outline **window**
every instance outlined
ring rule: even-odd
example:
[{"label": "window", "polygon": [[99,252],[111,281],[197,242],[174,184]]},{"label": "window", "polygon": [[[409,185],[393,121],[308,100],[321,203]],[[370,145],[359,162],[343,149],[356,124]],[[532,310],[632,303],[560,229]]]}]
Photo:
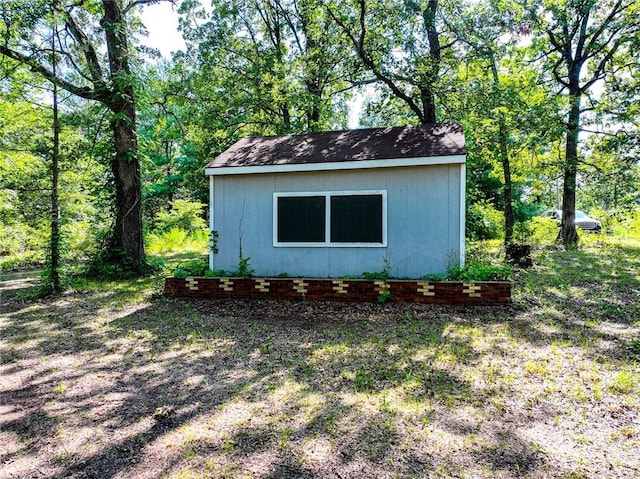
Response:
[{"label": "window", "polygon": [[375,247],[386,246],[386,191],[376,191],[319,192],[299,193],[274,193],[274,246],[342,246]]}]

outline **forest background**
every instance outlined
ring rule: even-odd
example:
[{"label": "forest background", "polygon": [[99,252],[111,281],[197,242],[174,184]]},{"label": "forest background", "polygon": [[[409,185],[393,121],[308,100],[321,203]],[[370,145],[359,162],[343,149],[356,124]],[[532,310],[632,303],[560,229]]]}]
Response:
[{"label": "forest background", "polygon": [[[565,212],[558,240],[571,247],[579,241],[572,218],[576,207],[603,221],[604,234],[640,237],[640,79],[637,53],[640,49],[640,2],[628,0],[452,1],[305,0],[121,1],[8,0],[0,6],[0,244],[3,268],[46,263],[66,276],[81,264],[100,275],[144,274],[150,255],[188,249],[205,253],[208,246],[205,164],[241,137],[454,121],[463,125],[467,142],[467,239],[497,239],[507,244],[554,240],[558,227],[538,217],[542,210],[559,207]],[[185,46],[167,58],[143,43],[153,17],[140,18],[143,11],[160,2],[174,6]],[[56,274],[49,278],[55,290],[60,280]],[[353,113],[354,102],[359,105],[357,121]]]}]

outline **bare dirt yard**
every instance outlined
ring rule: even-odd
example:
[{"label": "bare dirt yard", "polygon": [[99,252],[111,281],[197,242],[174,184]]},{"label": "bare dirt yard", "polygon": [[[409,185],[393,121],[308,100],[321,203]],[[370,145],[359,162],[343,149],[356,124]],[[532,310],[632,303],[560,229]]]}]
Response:
[{"label": "bare dirt yard", "polygon": [[30,273],[5,274],[0,283],[0,478],[463,478],[638,478],[640,469],[640,244],[596,242],[576,252],[537,249],[534,268],[514,274],[514,303],[505,307],[450,307],[404,304],[170,300],[160,296],[160,278],[123,282],[78,282],[62,296],[34,299],[35,281]]}]

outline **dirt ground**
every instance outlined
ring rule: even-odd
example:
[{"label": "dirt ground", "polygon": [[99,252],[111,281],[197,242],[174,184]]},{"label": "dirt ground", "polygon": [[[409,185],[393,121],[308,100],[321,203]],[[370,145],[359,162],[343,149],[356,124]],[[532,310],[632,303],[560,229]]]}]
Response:
[{"label": "dirt ground", "polygon": [[572,256],[556,251],[538,258],[535,270],[517,275],[513,305],[498,308],[413,305],[251,301],[187,301],[162,298],[155,282],[86,283],[56,298],[33,299],[30,293],[37,282],[29,273],[6,275],[0,283],[0,478],[438,478],[640,478],[640,323],[640,260],[632,252],[598,252],[587,269]]}]

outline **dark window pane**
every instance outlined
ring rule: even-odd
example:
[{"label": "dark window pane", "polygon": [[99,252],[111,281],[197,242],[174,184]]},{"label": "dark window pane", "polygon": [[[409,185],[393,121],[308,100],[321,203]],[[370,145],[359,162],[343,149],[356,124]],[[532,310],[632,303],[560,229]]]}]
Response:
[{"label": "dark window pane", "polygon": [[382,200],[382,195],[352,195],[348,196],[331,196],[331,242],[346,243],[382,243],[383,239]]},{"label": "dark window pane", "polygon": [[301,197],[278,197],[278,229],[277,234],[278,242],[321,242],[325,242],[325,209],[326,205],[324,196],[305,196]]}]

